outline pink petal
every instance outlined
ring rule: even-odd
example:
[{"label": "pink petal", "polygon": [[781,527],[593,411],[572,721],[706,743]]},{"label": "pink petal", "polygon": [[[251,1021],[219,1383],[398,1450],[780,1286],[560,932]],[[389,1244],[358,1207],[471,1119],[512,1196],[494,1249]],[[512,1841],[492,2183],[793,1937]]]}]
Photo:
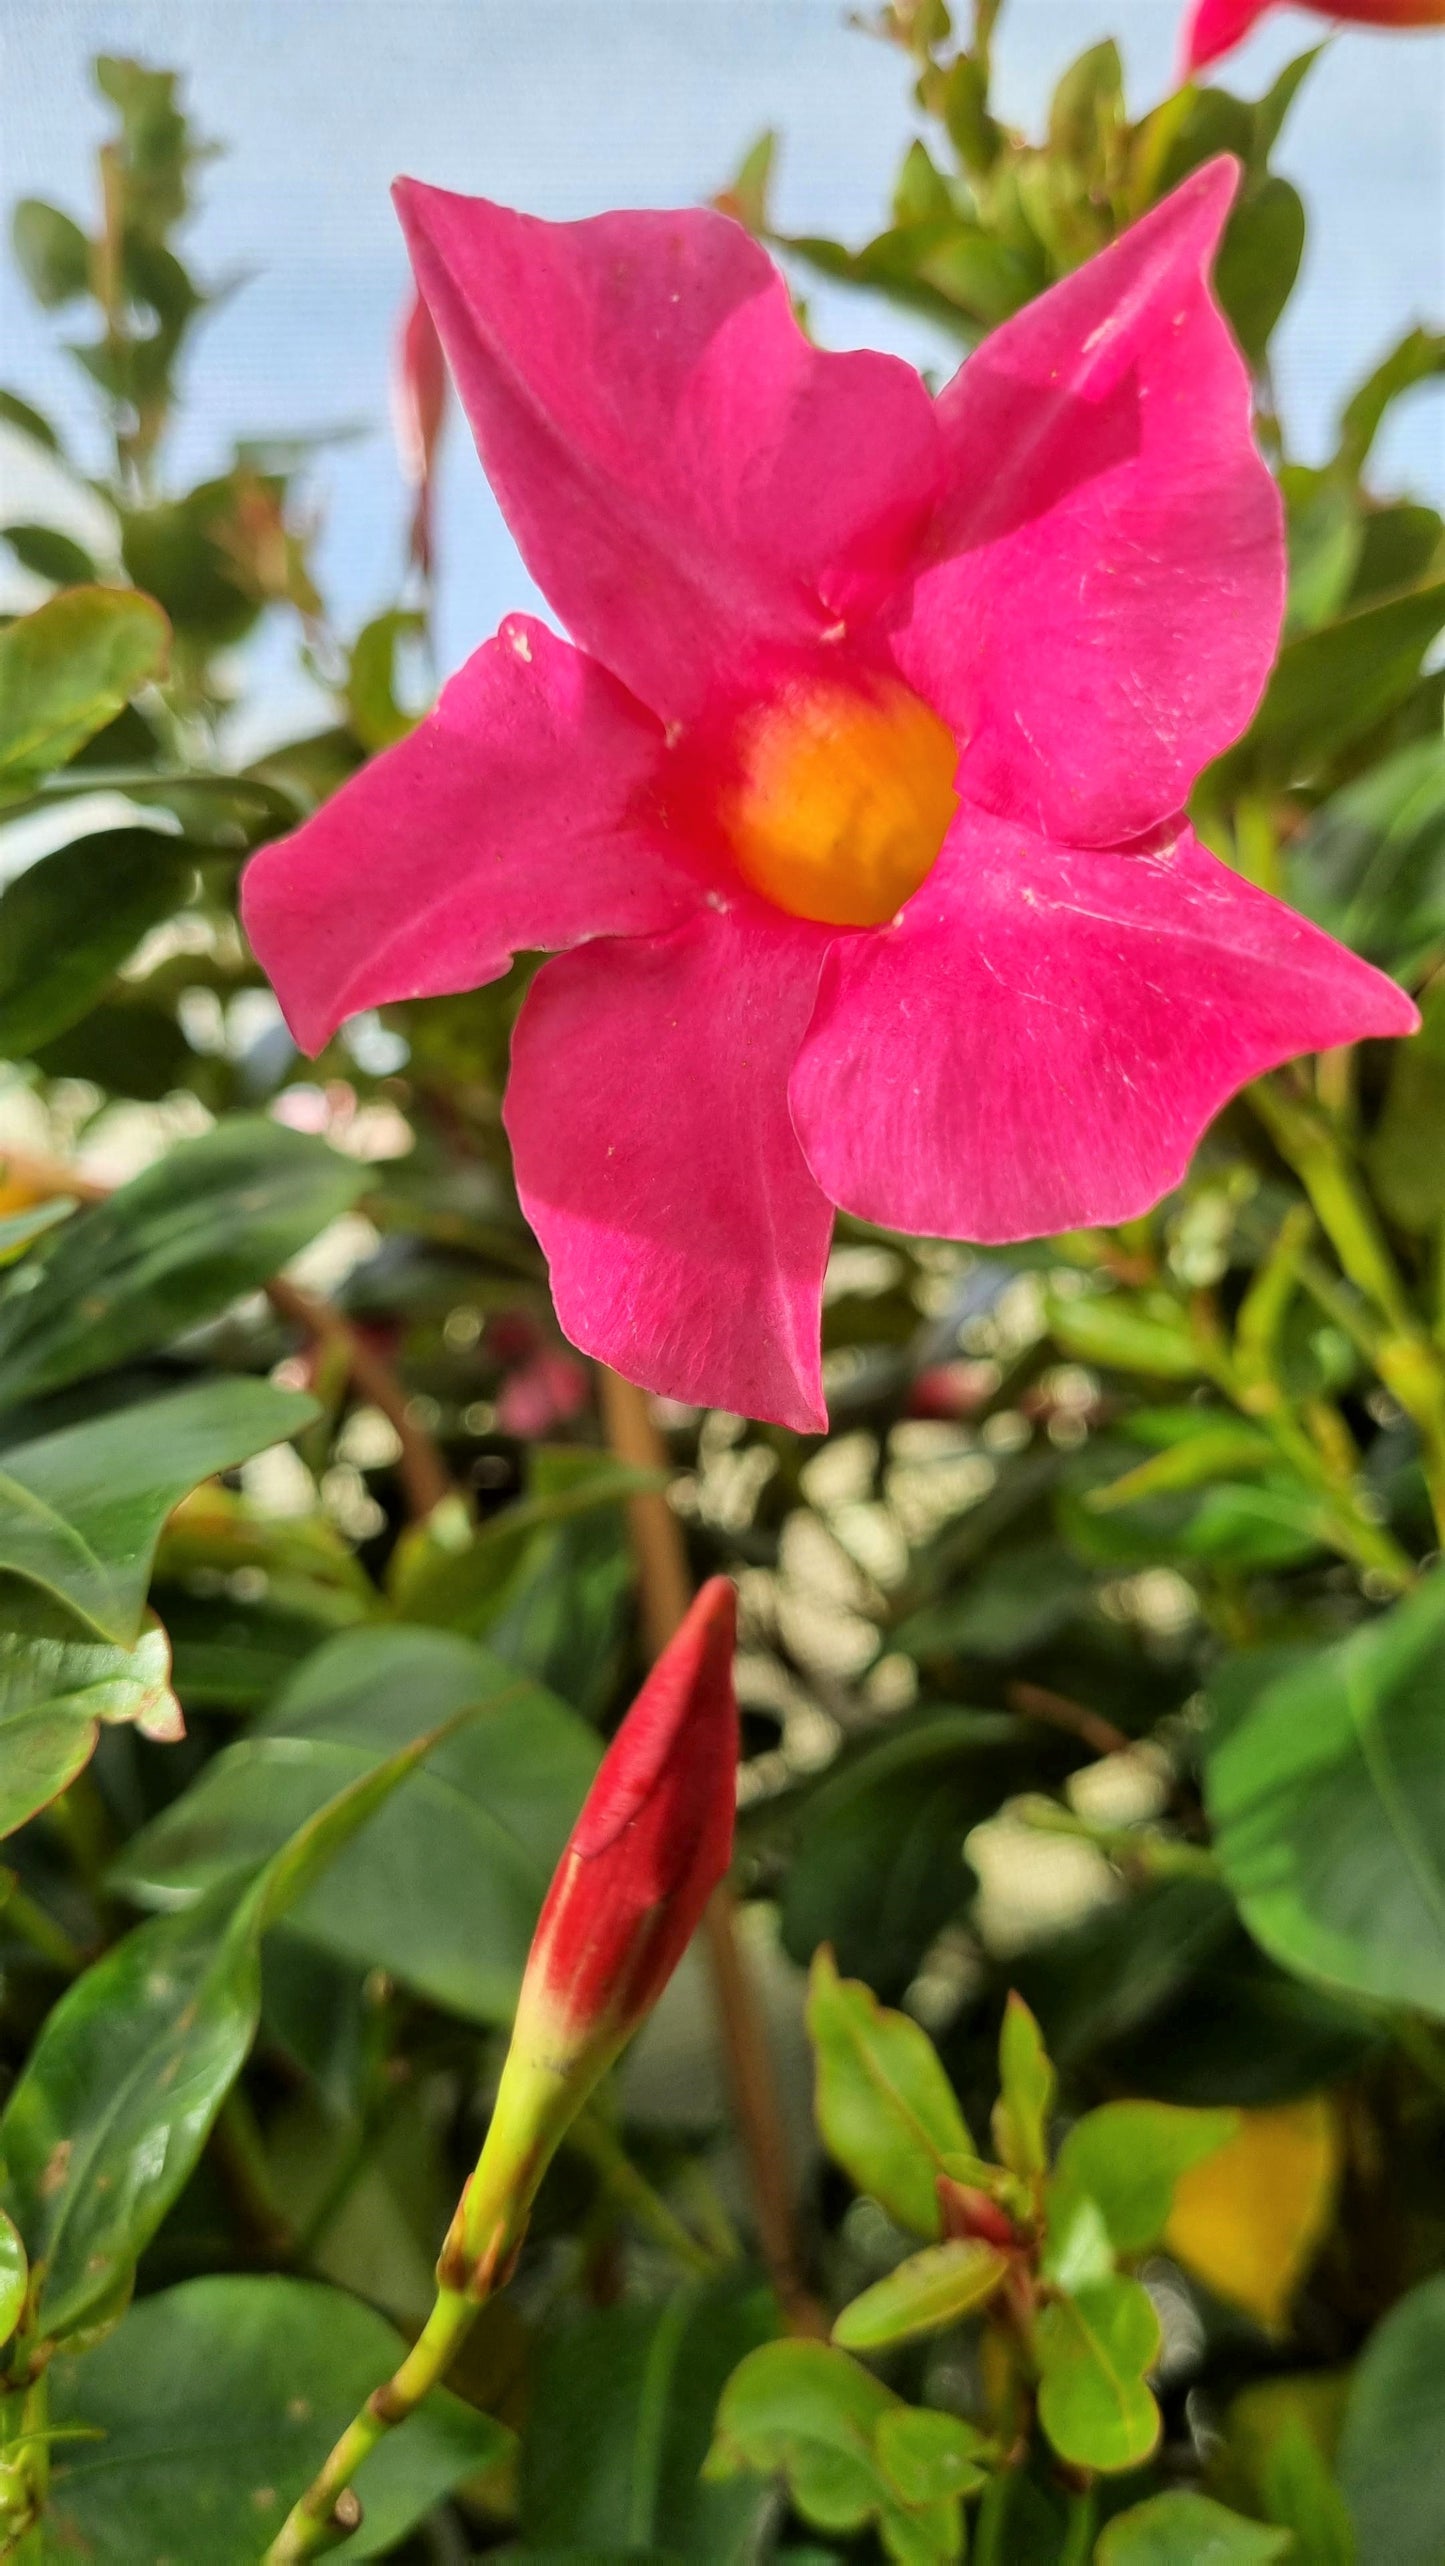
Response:
[{"label": "pink petal", "polygon": [[913,370],[884,354],[821,354],[802,337],[777,270],[738,224],[712,211],[611,213],[578,223],[551,223],[405,180],[395,192],[419,281],[436,317],[486,471],[530,570],[570,631],[666,719],[689,719],[751,645],[808,646],[840,616],[895,585],[939,486],[939,440],[929,398]]},{"label": "pink petal", "polygon": [[1195,0],[1184,33],[1182,69],[1185,78],[1232,51],[1276,0]]},{"label": "pink petal", "polygon": [[1199,171],[1121,239],[989,336],[937,402],[951,455],[951,491],[926,548],[937,564],[918,577],[909,624],[895,642],[900,667],[967,744],[958,782],[965,797],[1071,844],[1118,843],[1179,811],[1200,769],[1243,730],[1261,693],[1277,638],[1285,588],[1280,499],[1251,439],[1248,375],[1207,288],[1207,272],[1234,189],[1237,165],[1220,158]]},{"label": "pink petal", "polygon": [[548,1256],[558,1320],[573,1343],[653,1391],[810,1431],[825,1429],[819,1354],[820,1299],[833,1213],[805,1167],[787,1110],[787,1077],[813,1005],[827,934],[743,897],[663,937],[593,947],[545,966],[528,996],[516,1028],[505,1113],[522,1205]]},{"label": "pink petal", "polygon": [[1187,830],[1149,854],[1062,849],[977,812],[964,811],[934,872],[891,930],[836,941],[825,965],[818,1007],[791,1081],[793,1115],[813,1174],[835,1202],[861,1217],[908,1232],[999,1242],[1125,1219],[1145,1211],[1181,1179],[1204,1127],[1238,1087],[1283,1059],[1372,1035],[1407,1034],[1419,1021],[1412,1003],[1393,982],[1209,855]]},{"label": "pink petal", "polygon": [[244,875],[243,914],[248,934],[299,1042],[317,1051],[346,1016],[383,1002],[470,989],[504,974],[517,950],[566,947],[590,937],[644,934],[670,925],[693,910],[702,892],[638,807],[653,779],[664,742],[656,724],[607,672],[532,619],[516,616],[449,681],[434,710],[408,737],[373,760],[295,834],[260,851]]}]

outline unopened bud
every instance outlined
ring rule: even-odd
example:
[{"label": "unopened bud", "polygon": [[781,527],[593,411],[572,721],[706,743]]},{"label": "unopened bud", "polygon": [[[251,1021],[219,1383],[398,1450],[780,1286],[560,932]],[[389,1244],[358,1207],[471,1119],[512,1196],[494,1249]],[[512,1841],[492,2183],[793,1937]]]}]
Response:
[{"label": "unopened bud", "polygon": [[435,459],[446,411],[448,374],[441,342],[427,304],[418,292],[410,302],[397,337],[391,389],[394,435],[402,467],[416,498],[409,542],[412,558],[425,576],[433,566],[432,495]]}]

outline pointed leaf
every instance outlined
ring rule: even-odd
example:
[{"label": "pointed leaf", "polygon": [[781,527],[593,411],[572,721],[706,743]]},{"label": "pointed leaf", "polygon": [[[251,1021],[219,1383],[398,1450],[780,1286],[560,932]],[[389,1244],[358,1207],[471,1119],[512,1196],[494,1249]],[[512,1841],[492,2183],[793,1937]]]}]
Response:
[{"label": "pointed leaf", "polygon": [[1435,2566],[1445,2551],[1445,2275],[1436,2275],[1411,2290],[1388,2314],[1368,2342],[1354,2375],[1337,2458],[1338,2475],[1358,2537],[1361,2566]]},{"label": "pointed leaf", "polygon": [[1050,2188],[1050,2221],[1069,2198],[1088,2197],[1097,2204],[1115,2250],[1130,2255],[1142,2253],[1162,2235],[1180,2178],[1239,2132],[1239,2115],[1231,2111],[1199,2111],[1145,2101],[1122,2101],[1103,2105],[1083,2117],[1068,2132],[1059,2151]]},{"label": "pointed leaf", "polygon": [[1037,2022],[1022,1998],[1011,1990],[1007,2001],[999,2045],[1000,2096],[994,2112],[993,2135],[1003,2164],[1023,2180],[1041,2175],[1048,2165],[1048,2127],[1056,2080]]},{"label": "pointed leaf", "polygon": [[191,892],[195,871],[186,850],[155,831],[134,827],[87,836],[31,865],[0,895],[0,1057],[25,1059],[84,1015],[149,929],[181,908]]},{"label": "pointed leaf", "polygon": [[908,2016],[883,2008],[865,1985],[840,1979],[827,1947],[816,1954],[810,1980],[807,2021],[817,2063],[817,2122],[825,2145],[861,2189],[870,2192],[901,2224],[928,2238],[943,2233],[935,2183],[951,2155],[972,2155],[972,2140],[942,2063],[922,2027]]},{"label": "pointed leaf", "polygon": [[170,1648],[165,1632],[153,1622],[129,1651],[109,1643],[43,1636],[16,1629],[0,1632],[0,1837],[13,1832],[64,1789],[93,1754],[101,1723],[132,1722],[149,1736],[172,1741],[184,1733],[180,1708],[170,1687]]},{"label": "pointed leaf", "polygon": [[98,732],[163,665],[169,637],[166,618],[150,598],[129,590],[85,587],[64,591],[0,632],[0,790],[16,788],[48,767],[64,764],[86,740]]},{"label": "pointed leaf", "polygon": [[1168,2491],[1114,2516],[1102,2530],[1095,2551],[1096,2566],[1261,2566],[1295,2555],[1291,2533],[1242,2517],[1196,2492]]},{"label": "pointed leaf", "polygon": [[845,2307],[833,2326],[833,2340],[851,2351],[872,2351],[951,2325],[988,2302],[1010,2268],[1008,2255],[977,2238],[949,2240],[915,2254]]}]

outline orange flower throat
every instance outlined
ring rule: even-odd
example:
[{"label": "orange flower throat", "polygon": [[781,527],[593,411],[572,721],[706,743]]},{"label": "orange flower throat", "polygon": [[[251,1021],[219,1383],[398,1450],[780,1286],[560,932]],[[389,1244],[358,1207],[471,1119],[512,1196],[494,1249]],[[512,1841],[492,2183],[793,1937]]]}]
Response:
[{"label": "orange flower throat", "polygon": [[739,868],[754,889],[791,915],[837,926],[877,926],[890,920],[927,877],[959,801],[953,785],[959,751],[951,733],[928,707],[896,680],[881,680],[867,689],[831,681],[791,686],[744,717],[736,738],[736,773],[721,797],[721,818]]}]

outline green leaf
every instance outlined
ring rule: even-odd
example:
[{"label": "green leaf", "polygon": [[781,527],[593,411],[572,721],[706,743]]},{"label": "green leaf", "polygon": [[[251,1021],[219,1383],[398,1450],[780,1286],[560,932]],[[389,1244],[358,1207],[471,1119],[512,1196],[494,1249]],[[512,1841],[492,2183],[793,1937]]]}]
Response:
[{"label": "green leaf", "polygon": [[96,583],[98,574],[92,555],[72,537],[46,524],[22,522],[9,524],[0,531],[21,566],[58,586]]},{"label": "green leaf", "polygon": [[[69,1197],[56,1197],[0,1218],[0,1265],[12,1263],[39,1238],[69,1216],[75,1209],[75,1202]],[[0,1180],[3,1180],[4,1159],[0,1155]]]},{"label": "green leaf", "polygon": [[1418,327],[1410,330],[1353,395],[1342,413],[1338,462],[1353,477],[1360,475],[1385,417],[1395,401],[1411,389],[1445,373],[1445,333]]},{"label": "green leaf", "polygon": [[[278,2276],[207,2275],[140,2301],[103,2344],[51,2367],[51,2412],[55,2423],[96,2428],[104,2440],[58,2446],[53,2463],[51,2534],[57,2554],[76,2552],[100,2566],[152,2566],[158,2558],[205,2560],[205,2566],[255,2566],[256,2557],[370,2391],[392,2374],[406,2347],[394,2328],[360,2301],[317,2281]],[[385,2438],[356,2474],[364,2526],[335,2553],[346,2559],[387,2554],[459,2481],[495,2466],[513,2447],[508,2430],[443,2388],[432,2391],[414,2416]]]},{"label": "green leaf", "polygon": [[1389,2003],[1412,2004],[1445,2017],[1445,1572],[1437,1571],[1409,1598],[1344,1641],[1270,1683],[1207,1758],[1206,1792],[1220,1865],[1251,1933],[1276,1959],[1307,1977]]},{"label": "green leaf", "polygon": [[4,2213],[0,2211],[0,2345],[8,2343],[18,2324],[24,2307],[29,2278],[28,2262],[22,2241],[13,2223]]},{"label": "green leaf", "polygon": [[949,2156],[972,2155],[972,2140],[947,2075],[927,2034],[913,2018],[882,2008],[865,1985],[840,1979],[827,1947],[816,1954],[810,1979],[807,2019],[817,2065],[816,2117],[823,2143],[861,2189],[873,2194],[900,2224],[933,2239],[943,2231],[935,2184]]},{"label": "green leaf", "polygon": [[127,573],[138,587],[157,600],[179,633],[210,651],[240,641],[257,621],[262,605],[238,559],[220,539],[244,498],[244,481],[254,482],[254,476],[225,476],[205,482],[180,498],[125,510],[121,520],[121,552]]},{"label": "green leaf", "polygon": [[262,1284],[333,1220],[349,1209],[368,1182],[368,1168],[313,1137],[259,1116],[229,1118],[204,1135],[180,1145],[68,1224],[38,1269],[28,1269],[0,1293],[0,1403],[37,1395],[163,1344]]},{"label": "green leaf", "polygon": [[1158,2241],[1166,2224],[1179,2177],[1237,2134],[1238,2115],[1230,2111],[1193,2111],[1155,2102],[1125,2100],[1099,2106],[1073,2125],[1059,2150],[1050,2191],[1050,2219],[1072,2197],[1086,2197],[1098,2205],[1114,2249],[1127,2256],[1141,2253]]},{"label": "green leaf", "polygon": [[99,1416],[7,1451],[0,1475],[0,1602],[10,1578],[39,1589],[99,1637],[129,1649],[139,1636],[152,1557],[163,1523],[179,1499],[201,1481],[294,1434],[316,1414],[315,1402],[254,1380],[220,1378],[197,1388]]},{"label": "green leaf", "polygon": [[735,2365],[777,2332],[772,2296],[749,2274],[735,2275],[675,2292],[661,2304],[634,2304],[570,2315],[549,2327],[540,2347],[521,2465],[518,2508],[529,2548],[652,2549],[705,2566],[739,2566],[755,2555],[763,2490],[755,2484],[699,2483],[718,2400]]},{"label": "green leaf", "polygon": [[1036,2020],[1026,2002],[1014,1991],[1010,1991],[1001,2028],[999,2050],[1000,2094],[993,2114],[993,2136],[1001,2159],[1011,2172],[1025,2180],[1043,2175],[1048,2165],[1048,2127],[1054,2096],[1056,2078]]},{"label": "green leaf", "polygon": [[1389,2566],[1436,2566],[1445,2549],[1445,2275],[1438,2274],[1410,2291],[1375,2330],[1355,2371],[1337,2458],[1337,2473],[1355,2527],[1362,2566],[1389,2559]]},{"label": "green leaf", "polygon": [[1425,654],[1445,623],[1445,580],[1358,609],[1286,644],[1252,728],[1230,761],[1284,782],[1305,778],[1329,763],[1403,701],[1417,680]]},{"label": "green leaf", "polygon": [[445,1734],[436,1728],[361,1777],[347,1780],[256,1875],[239,1901],[225,1888],[179,1915],[155,1919],[131,1932],[72,1984],[46,2019],[0,2119],[0,2187],[33,2262],[45,2265],[37,2321],[46,2337],[61,2338],[115,2310],[129,2288],[136,2258],[189,2178],[214,2119],[247,2054],[260,2012],[260,1939]]},{"label": "green leaf", "polygon": [[186,850],[155,831],[137,827],[101,833],[74,842],[31,865],[0,895],[0,1057],[24,1059],[84,1015],[148,930],[184,905],[194,881],[194,866]]},{"label": "green leaf", "polygon": [[1227,227],[1215,269],[1214,288],[1244,352],[1254,367],[1263,363],[1271,336],[1297,280],[1304,249],[1306,230],[1305,208],[1297,190],[1284,178],[1272,174],[1246,190]]},{"label": "green leaf", "polygon": [[1246,2519],[1194,2491],[1169,2491],[1114,2516],[1102,2529],[1095,2551],[1096,2566],[1261,2566],[1295,2554],[1291,2533]]},{"label": "green leaf", "polygon": [[38,302],[46,309],[55,309],[90,291],[91,245],[74,221],[59,209],[37,199],[22,199],[15,205],[12,217],[12,240],[17,262]]},{"label": "green leaf", "polygon": [[1408,978],[1445,938],[1445,742],[1432,738],[1414,742],[1354,781],[1321,807],[1291,852],[1287,875],[1288,896],[1306,913],[1359,952]]},{"label": "green leaf", "polygon": [[1034,2346],[1039,2368],[1038,2416],[1055,2450],[1072,2464],[1111,2473],[1139,2466],[1154,2450],[1160,2434],[1160,2415],[1145,2378],[1160,2353],[1160,2325],[1151,2299],[1139,2281],[1117,2275],[1050,2302],[1037,2317]]},{"label": "green leaf", "polygon": [[163,668],[169,636],[165,617],[150,598],[120,589],[85,587],[63,591],[0,632],[0,785],[12,791],[49,767],[63,764]]},{"label": "green leaf", "polygon": [[1439,1138],[1445,1127],[1445,978],[1437,978],[1421,997],[1422,1028],[1414,1040],[1394,1045],[1385,1107],[1369,1142],[1367,1162],[1375,1191],[1392,1221],[1419,1236],[1429,1236],[1445,1218],[1445,1153]]},{"label": "green leaf", "polygon": [[9,390],[0,390],[0,424],[11,428],[48,453],[55,455],[60,453],[60,441],[51,423],[30,404]]},{"label": "green leaf", "polygon": [[1080,1361],[1165,1378],[1195,1378],[1205,1368],[1185,1311],[1165,1294],[1143,1295],[1114,1291],[1104,1295],[1048,1296],[1047,1317],[1050,1331],[1062,1351]]},{"label": "green leaf", "polygon": [[1009,2258],[997,2248],[973,2237],[935,2244],[912,2256],[844,2307],[833,2327],[833,2340],[850,2351],[874,2351],[953,2324],[985,2305],[1008,2273]]},{"label": "green leaf", "polygon": [[195,1784],[131,1841],[113,1875],[138,1900],[170,1904],[202,1895],[261,1861],[346,1778],[364,1774],[401,1743],[473,1705],[480,1715],[439,1749],[424,1773],[298,1908],[295,1925],[329,1950],[380,1968],[466,2018],[492,2023],[509,2019],[543,1894],[597,1765],[595,1734],[542,1690],[470,1643],[440,1633],[367,1627],[341,1635],[311,1657],[255,1732],[211,1761]]},{"label": "green leaf", "polygon": [[986,2481],[980,2457],[990,2449],[985,2435],[959,2417],[936,2409],[905,2407],[889,2407],[880,2417],[874,2442],[881,2465],[898,2493],[910,2504],[926,2504],[973,2492]]},{"label": "green leaf", "polygon": [[399,645],[424,633],[425,617],[413,610],[390,610],[364,626],[351,651],[346,687],[346,703],[351,728],[364,748],[374,753],[401,740],[413,729],[419,716],[404,710],[397,698],[397,661]]},{"label": "green leaf", "polygon": [[[885,2418],[906,2411],[890,2390],[841,2350],[812,2341],[770,2344],[750,2354],[728,2381],[718,2409],[716,2435],[704,2472],[711,2479],[724,2479],[745,2470],[785,2477],[798,2512],[820,2530],[849,2532],[876,2522],[889,2557],[918,2566],[948,2566],[961,2555],[961,2521],[956,2494],[915,2504],[905,2499],[883,2459],[880,2437]],[[898,2460],[898,2446],[889,2443],[890,2459]]]},{"label": "green leaf", "polygon": [[64,1789],[93,1754],[101,1723],[131,1722],[149,1736],[171,1740],[183,1734],[180,1710],[170,1687],[170,1653],[165,1631],[153,1623],[129,1651],[107,1643],[31,1635],[14,1629],[0,1629],[0,1836],[13,1832]]}]

